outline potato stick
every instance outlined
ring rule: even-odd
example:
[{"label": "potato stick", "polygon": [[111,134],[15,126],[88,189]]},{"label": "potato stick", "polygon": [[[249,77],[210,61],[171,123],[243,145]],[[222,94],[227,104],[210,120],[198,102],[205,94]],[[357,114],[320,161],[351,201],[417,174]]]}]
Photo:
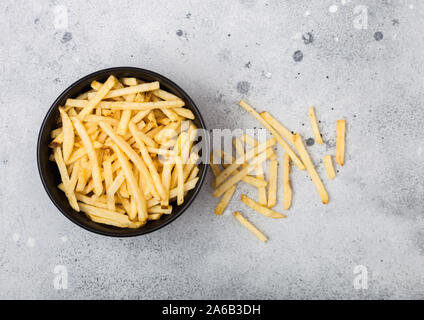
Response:
[{"label": "potato stick", "polygon": [[78,173],[78,180],[77,184],[75,188],[75,191],[79,192],[83,191],[88,179],[87,169],[86,169],[81,166],[80,165],[80,169]]},{"label": "potato stick", "polygon": [[259,121],[275,138],[285,151],[289,154],[293,161],[299,168],[300,170],[304,170],[305,168],[304,164],[302,162],[287,143],[270,124],[266,121],[249,105],[244,101],[242,99],[239,103],[242,108],[243,108]]},{"label": "potato stick", "polygon": [[108,194],[112,194],[114,195],[118,190],[122,184],[124,182],[125,178],[123,171],[121,171],[116,177],[113,182],[110,186],[110,188],[106,190]]},{"label": "potato stick", "polygon": [[168,195],[165,199],[163,203],[163,205],[167,205],[169,202],[169,196],[171,180],[171,174],[173,166],[173,164],[167,163],[165,163],[163,167],[162,174],[162,178],[161,176],[163,186]]},{"label": "potato stick", "polygon": [[94,186],[94,191],[97,196],[101,196],[103,189],[102,180],[96,151],[95,151],[91,140],[88,135],[87,131],[83,125],[77,117],[73,117],[72,119],[75,129],[80,137],[82,141],[87,152],[88,156],[91,166],[93,180]]},{"label": "potato stick", "polygon": [[336,175],[333,165],[331,155],[327,155],[323,157],[323,160],[324,166],[327,172],[328,177],[330,180],[334,179]]},{"label": "potato stick", "polygon": [[250,160],[256,155],[263,152],[266,148],[267,149],[276,143],[276,140],[272,138],[260,144],[255,148],[252,149],[245,153],[242,157],[238,157],[233,163],[226,168],[217,176],[215,180],[216,182],[216,186],[218,186],[223,183],[225,179],[243,163]]},{"label": "potato stick", "polygon": [[200,170],[199,169],[196,165],[191,171],[191,172],[188,178],[184,180],[186,181],[184,182],[189,181],[195,178],[195,176],[196,178]]},{"label": "potato stick", "polygon": [[[119,89],[111,90],[104,98],[104,99],[108,99],[121,96],[124,96],[141,92],[151,91],[156,89],[159,88],[159,83],[157,80],[156,82],[146,83],[141,84],[133,86],[126,87]],[[89,96],[90,99],[90,93],[88,96]]]},{"label": "potato stick", "polygon": [[[267,182],[266,180],[251,176],[252,175],[245,175],[247,176],[243,177],[242,181],[251,185],[258,188],[262,187],[266,187],[268,183]],[[222,150],[220,156],[224,161],[225,162],[232,163],[236,159]],[[236,170],[231,175],[235,175],[240,171]],[[230,165],[228,164],[223,164],[223,167],[225,168]]]},{"label": "potato stick", "polygon": [[80,202],[78,204],[83,212],[90,214],[110,220],[119,222],[123,224],[128,224],[130,221],[128,216],[117,212],[97,207]]},{"label": "potato stick", "polygon": [[92,98],[87,101],[78,115],[79,120],[83,120],[87,115],[91,113],[94,108],[97,107],[100,102],[109,92],[115,84],[117,80],[116,79],[115,77],[111,75],[98,91],[96,92]]},{"label": "potato stick", "polygon": [[268,148],[267,150],[261,153],[255,157],[249,165],[241,170],[235,175],[228,179],[223,183],[213,192],[213,196],[218,197],[220,196],[227,190],[232,186],[238,182],[250,172],[257,168],[258,164],[264,161],[272,155],[271,151],[269,150],[272,150]]},{"label": "potato stick", "polygon": [[195,119],[195,117],[192,111],[186,108],[173,108],[175,109],[171,109],[180,116],[191,120]]},{"label": "potato stick", "polygon": [[257,212],[267,217],[276,218],[285,218],[287,217],[283,214],[279,213],[265,206],[261,205],[257,202],[247,196],[247,195],[243,194],[241,196],[241,201],[253,209]]},{"label": "potato stick", "polygon": [[159,204],[160,202],[160,200],[155,198],[151,198],[153,199],[149,199],[147,202],[147,207],[150,208],[154,206]]},{"label": "potato stick", "polygon": [[233,185],[231,188],[226,191],[225,192],[221,198],[216,208],[215,209],[215,214],[220,215],[222,215],[233,195],[236,189],[236,185]]},{"label": "potato stick", "polygon": [[310,106],[312,107],[309,107],[309,111],[308,114],[313,132],[315,137],[315,141],[319,144],[323,144],[323,142],[321,134],[319,130],[318,123],[315,112],[314,107]]},{"label": "potato stick", "polygon": [[63,141],[62,145],[63,151],[63,159],[66,163],[68,160],[72,152],[74,144],[74,131],[72,123],[68,115],[63,109],[62,107],[59,107],[60,116],[62,120],[63,136]]},{"label": "potato stick", "polygon": [[79,166],[79,162],[75,162],[74,166],[73,164],[72,172],[70,177],[69,186],[69,190],[75,191],[75,189],[77,181],[80,168]]},{"label": "potato stick", "polygon": [[128,124],[130,120],[131,116],[131,110],[124,110],[122,113],[117,130],[117,133],[123,136],[127,133]]},{"label": "potato stick", "polygon": [[284,154],[283,163],[283,197],[284,209],[287,210],[291,207],[292,199],[292,189],[290,181],[290,156],[286,153]]},{"label": "potato stick", "polygon": [[[183,101],[168,101],[146,102],[138,102],[116,101],[102,101],[97,104],[97,108],[105,109],[118,110],[137,110],[142,111],[156,109],[177,108],[182,107],[185,105]],[[66,106],[78,107],[86,109],[90,100],[66,99]]]},{"label": "potato stick", "polygon": [[245,227],[250,231],[261,241],[265,243],[268,239],[262,232],[258,229],[239,212],[238,213],[237,211],[233,213],[234,217]]},{"label": "potato stick", "polygon": [[137,137],[143,141],[146,146],[154,148],[157,148],[157,143],[151,138],[144,133],[142,132],[137,128],[137,132],[136,133]]},{"label": "potato stick", "polygon": [[70,205],[75,211],[79,212],[81,210],[80,209],[77,202],[74,191],[70,189],[70,182],[69,177],[66,166],[63,160],[62,153],[60,147],[56,147],[55,149],[54,147],[54,155],[56,163],[58,167],[59,171],[63,184],[65,188],[65,194],[68,199]]},{"label": "potato stick", "polygon": [[123,198],[129,199],[130,195],[128,191],[127,184],[125,180],[121,185],[118,191],[119,195]]},{"label": "potato stick", "polygon": [[240,139],[234,138],[233,140],[233,144],[235,148],[237,156],[237,158],[243,158],[245,153],[243,145]]},{"label": "potato stick", "polygon": [[155,205],[157,206],[153,206],[149,208],[148,209],[148,213],[151,214],[155,214],[159,213],[166,214],[171,214],[172,212],[172,206],[162,207],[159,205]]},{"label": "potato stick", "polygon": [[272,116],[269,112],[264,111],[260,113],[260,114],[264,120],[270,124],[279,134],[289,142],[293,142],[293,135],[291,131],[289,130],[273,117]]},{"label": "potato stick", "polygon": [[[137,207],[136,203],[135,198],[132,194],[130,197],[130,212],[127,214],[130,216],[136,216],[137,214]],[[146,208],[147,206],[147,201],[146,203]]]},{"label": "potato stick", "polygon": [[89,179],[87,184],[86,185],[84,189],[81,193],[86,194],[87,194],[93,191],[94,187],[93,179],[91,179],[93,178]]},{"label": "potato stick", "polygon": [[[147,220],[147,205],[146,200],[135,179],[130,164],[118,146],[114,146],[114,150],[117,155],[127,181],[131,190],[131,192],[135,199],[137,206],[138,220],[143,222]],[[129,216],[131,220],[134,220],[137,216],[130,214]]]},{"label": "potato stick", "polygon": [[137,134],[136,124],[130,122],[129,127],[130,131],[133,136],[140,151],[143,159],[152,177],[154,183],[154,187],[157,191],[159,195],[162,200],[167,201],[168,194],[165,192],[160,176],[155,167],[143,141],[139,137]]},{"label": "potato stick", "polygon": [[124,78],[120,78],[120,82],[125,85],[128,86],[134,86],[138,84],[138,80],[136,78],[132,77],[122,77]]},{"label": "potato stick", "polygon": [[138,123],[145,117],[150,113],[150,110],[142,110],[144,111],[139,111],[131,120],[132,122],[137,123]]},{"label": "potato stick", "polygon": [[[177,113],[172,110],[174,109],[169,108],[167,109],[162,109],[162,112],[172,121],[177,121],[181,118],[179,118],[178,114],[175,114]],[[180,108],[174,108],[177,109],[182,109]]]},{"label": "potato stick", "polygon": [[117,221],[112,220],[96,216],[97,215],[88,214],[89,218],[93,221],[97,223],[103,224],[110,225],[122,228],[131,228],[135,229],[140,227],[143,225],[142,222],[136,221],[138,222],[134,222],[130,221],[126,223],[122,223]]},{"label": "potato stick", "polygon": [[307,151],[305,147],[299,134],[296,133],[294,136],[294,144],[296,147],[304,164],[305,164],[307,170],[310,177],[314,183],[321,198],[322,203],[327,205],[328,201],[328,195],[326,190],[317,172]]},{"label": "potato stick", "polygon": [[147,120],[153,123],[155,127],[156,126],[157,128],[157,122],[154,111],[155,110],[151,110],[147,116]]},{"label": "potato stick", "polygon": [[268,201],[267,205],[269,209],[275,206],[277,201],[277,186],[278,166],[278,161],[276,160],[272,160],[270,161],[269,176],[269,182],[268,197]]},{"label": "potato stick", "polygon": [[160,148],[151,147],[147,147],[148,152],[151,153],[161,155],[167,157],[173,157],[171,156],[175,155],[174,151],[172,150]]},{"label": "potato stick", "polygon": [[153,180],[145,164],[137,153],[122,137],[118,135],[113,131],[112,127],[104,122],[99,122],[100,127],[106,132],[109,136],[118,146],[130,159],[141,173],[144,177],[143,190],[145,189],[151,192],[154,196],[159,197],[154,186]]},{"label": "potato stick", "polygon": [[161,218],[162,214],[160,213],[155,213],[153,214],[149,214],[148,216],[148,220],[150,221],[159,220]]},{"label": "potato stick", "polygon": [[[113,175],[111,161],[107,161],[103,162],[103,169],[104,173],[105,185],[106,190],[109,190],[113,183]],[[108,209],[114,211],[115,209],[115,198],[114,193],[112,194],[107,192],[107,205]]]},{"label": "potato stick", "polygon": [[[199,180],[199,177],[197,177],[189,181],[184,184],[184,192],[186,192],[195,188],[196,185],[198,180]],[[172,199],[176,198],[178,193],[178,187],[177,187],[170,190],[170,194],[169,198]]]},{"label": "potato stick", "polygon": [[[266,188],[264,187],[259,187],[257,188],[258,194],[258,202],[262,205],[266,206],[268,202],[267,197]],[[265,180],[263,165],[262,163],[259,163],[255,171],[256,171],[256,176],[258,179]]]},{"label": "potato stick", "polygon": [[337,133],[336,146],[336,160],[338,164],[342,166],[344,165],[345,151],[345,136],[346,124],[345,120],[337,120],[336,135]]},{"label": "potato stick", "polygon": [[[141,132],[146,133],[144,134],[149,133],[151,133],[149,132],[154,130],[150,130],[154,127],[154,124],[151,122],[149,122],[142,128]],[[161,128],[162,127],[157,127],[154,129],[156,129],[160,130]]]},{"label": "potato stick", "polygon": [[178,189],[177,196],[177,205],[181,205],[184,201],[184,185],[183,168],[182,161],[180,156],[177,156],[176,166],[177,176],[177,191]]},{"label": "potato stick", "polygon": [[181,100],[180,98],[175,95],[172,94],[166,91],[159,89],[157,90],[152,91],[153,95],[154,95],[164,100],[169,100],[167,101],[174,100]]},{"label": "potato stick", "polygon": [[94,115],[95,114],[90,114],[86,116],[85,121],[88,122],[93,122],[98,123],[96,122],[103,121],[108,123],[111,125],[116,126],[120,123],[117,120],[109,117]]}]

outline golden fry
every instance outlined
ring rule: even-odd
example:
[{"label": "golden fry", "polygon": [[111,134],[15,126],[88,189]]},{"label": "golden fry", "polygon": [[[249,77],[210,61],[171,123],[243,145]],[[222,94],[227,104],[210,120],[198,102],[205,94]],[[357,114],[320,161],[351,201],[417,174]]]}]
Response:
[{"label": "golden fry", "polygon": [[323,142],[321,134],[319,130],[318,123],[315,113],[314,107],[310,106],[312,107],[309,107],[309,111],[308,114],[313,131],[315,138],[316,142],[319,144],[323,144]]},{"label": "golden fry", "polygon": [[289,155],[286,153],[284,154],[283,165],[283,197],[284,209],[287,210],[291,207],[292,199],[292,189],[290,181],[290,159]]},{"label": "golden fry", "polygon": [[267,217],[276,218],[274,219],[281,218],[285,218],[287,217],[283,214],[279,213],[267,207],[262,205],[247,196],[247,195],[243,194],[241,196],[241,201],[253,209],[257,212]]},{"label": "golden fry", "polygon": [[336,131],[337,135],[336,146],[336,160],[338,164],[342,166],[344,165],[345,149],[345,138],[346,124],[345,120],[337,120],[337,124]]},{"label": "golden fry", "polygon": [[239,212],[238,213],[237,211],[233,213],[234,217],[245,227],[250,231],[261,241],[265,243],[268,239],[265,235],[250,222]]},{"label": "golden fry", "polygon": [[234,185],[224,193],[216,208],[215,209],[215,214],[219,215],[223,215],[222,214],[227,206],[233,195],[236,189],[236,185]]},{"label": "golden fry", "polygon": [[327,155],[323,157],[323,160],[324,166],[327,172],[328,177],[330,180],[334,179],[336,175],[333,165],[331,155]]}]

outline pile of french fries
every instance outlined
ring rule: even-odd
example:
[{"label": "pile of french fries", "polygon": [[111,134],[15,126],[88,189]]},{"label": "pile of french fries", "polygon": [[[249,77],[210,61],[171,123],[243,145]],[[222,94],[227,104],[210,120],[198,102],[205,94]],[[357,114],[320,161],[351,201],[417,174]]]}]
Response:
[{"label": "pile of french fries", "polygon": [[193,145],[197,128],[193,122],[194,116],[190,109],[184,108],[185,102],[178,97],[161,89],[159,82],[145,83],[135,78],[124,78],[118,79],[112,75],[103,83],[92,81],[90,90],[73,99],[68,99],[63,107],[59,107],[58,128],[51,132],[52,141],[49,145],[53,150],[50,160],[55,161],[59,170],[62,181],[58,187],[65,193],[71,207],[78,212],[82,211],[94,222],[125,228],[138,228],[144,225],[147,221],[160,219],[163,214],[172,214],[172,203],[175,199],[178,206],[184,202],[185,194],[197,185],[199,170],[197,164],[199,157]]},{"label": "pile of french fries", "polygon": [[[230,201],[236,189],[237,184],[242,181],[255,187],[258,191],[258,201],[253,199],[244,194],[241,195],[241,201],[249,207],[266,217],[275,218],[286,218],[284,214],[271,210],[277,204],[277,191],[278,161],[272,147],[278,143],[284,150],[282,183],[283,189],[283,206],[285,211],[291,207],[292,199],[292,189],[290,181],[290,165],[292,161],[301,171],[306,169],[317,190],[319,196],[323,204],[327,204],[329,200],[328,194],[322,181],[299,134],[293,133],[267,112],[259,113],[243,100],[238,104],[260,122],[271,134],[272,138],[260,143],[255,138],[245,134],[233,140],[236,157],[219,150],[213,152],[210,166],[215,177],[213,184],[214,189],[213,196],[221,197],[214,214],[221,215]],[[336,161],[340,166],[344,166],[345,142],[345,133],[346,125],[345,120],[338,120],[336,127]],[[267,237],[243,216],[240,211],[234,212],[234,217],[260,240],[266,243]],[[314,108],[309,107],[309,117],[316,142],[323,145],[323,141]],[[323,156],[323,163],[330,180],[335,178],[335,171],[333,166],[332,155]],[[269,181],[265,180],[263,165],[266,160],[269,160]],[[214,155],[221,159],[222,170],[213,160]]]}]

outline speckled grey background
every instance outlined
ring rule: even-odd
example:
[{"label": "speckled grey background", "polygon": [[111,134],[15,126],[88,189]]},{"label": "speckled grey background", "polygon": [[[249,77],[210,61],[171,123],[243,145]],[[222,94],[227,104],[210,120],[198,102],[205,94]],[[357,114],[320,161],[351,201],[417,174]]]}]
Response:
[{"label": "speckled grey background", "polygon": [[[424,3],[416,0],[368,1],[364,0],[296,1],[249,0],[239,1],[70,1],[5,1],[0,2],[0,146],[0,298],[88,298],[92,299],[109,298],[197,298],[204,299],[237,298],[424,298],[423,158]],[[211,175],[190,209],[172,224],[152,234],[132,239],[113,239],[92,234],[79,228],[60,214],[49,200],[41,184],[36,166],[35,149],[38,131],[44,115],[55,98],[70,84],[84,75],[103,68],[122,65],[139,66],[162,73],[181,85],[198,104],[209,128],[251,128],[259,125],[235,104],[239,98],[245,98],[259,110],[266,109],[294,130],[309,138],[312,134],[307,117],[307,105],[315,105],[326,145],[311,145],[310,151],[329,190],[331,203],[323,207],[305,172],[293,170],[294,202],[286,220],[272,221],[254,213],[238,200],[241,191],[256,197],[256,191],[248,186],[241,187],[223,217],[212,214],[218,200],[211,196]],[[347,121],[347,160],[336,179],[329,182],[318,159],[327,153],[334,152],[335,120],[344,117]],[[271,240],[263,245],[237,223],[230,214],[235,209],[241,209]],[[56,290],[53,285],[54,267],[63,264],[68,270],[68,290]],[[368,269],[368,289],[358,290],[353,287],[354,269],[359,264]],[[366,29],[359,29],[355,22],[364,5],[367,10],[368,24]],[[67,22],[59,15],[65,5]],[[282,210],[281,200],[276,209]]]}]

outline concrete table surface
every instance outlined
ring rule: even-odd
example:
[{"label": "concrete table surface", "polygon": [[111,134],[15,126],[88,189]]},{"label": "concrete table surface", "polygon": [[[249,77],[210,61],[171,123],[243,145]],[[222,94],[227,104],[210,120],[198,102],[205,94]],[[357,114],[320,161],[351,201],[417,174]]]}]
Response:
[{"label": "concrete table surface", "polygon": [[[136,298],[145,299],[168,298],[186,299],[275,298],[424,298],[424,211],[423,164],[424,4],[417,0],[368,1],[364,0],[296,1],[249,0],[231,1],[5,1],[0,2],[0,146],[0,298],[44,298],[65,299]],[[186,90],[199,106],[209,128],[246,128],[260,127],[253,118],[236,105],[241,97],[260,110],[268,110],[291,129],[300,132],[306,139],[313,136],[306,113],[309,105],[315,105],[325,144],[309,146],[309,150],[328,189],[332,201],[324,207],[306,173],[293,169],[294,202],[286,220],[272,221],[255,213],[239,201],[241,191],[256,197],[256,191],[248,186],[240,186],[223,217],[213,214],[217,201],[211,194],[211,172],[198,197],[187,212],[170,225],[149,235],[128,239],[107,238],[87,232],[66,219],[49,200],[41,184],[36,165],[36,139],[43,117],[53,101],[68,85],[87,74],[103,68],[124,65],[143,67],[166,75]],[[320,160],[326,153],[334,153],[335,121],[342,118],[347,120],[346,163],[332,182],[328,181]],[[270,238],[267,244],[260,243],[230,215],[233,210],[241,210]],[[68,272],[67,288],[58,289],[53,283],[62,269]],[[282,211],[281,197],[276,209]]]}]

